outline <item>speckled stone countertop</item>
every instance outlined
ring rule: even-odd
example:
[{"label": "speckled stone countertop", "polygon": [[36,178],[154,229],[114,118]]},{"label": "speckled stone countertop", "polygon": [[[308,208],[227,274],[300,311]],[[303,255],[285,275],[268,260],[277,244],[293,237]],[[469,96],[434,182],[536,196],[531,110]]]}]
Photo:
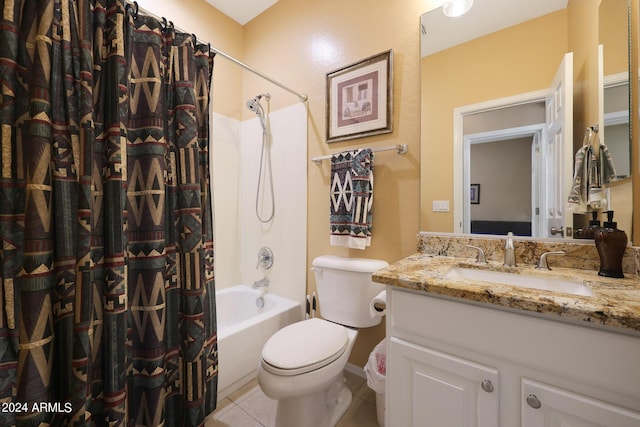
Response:
[{"label": "speckled stone countertop", "polygon": [[[552,242],[550,247],[546,242],[515,241],[516,251],[525,247],[530,253],[528,257],[521,252],[517,267],[503,267],[502,260],[503,253],[494,249],[505,240],[452,236],[427,236],[425,245],[425,235],[419,235],[418,242],[419,253],[410,256],[374,273],[373,280],[380,283],[422,292],[535,313],[553,319],[577,322],[586,326],[597,326],[620,332],[640,334],[640,280],[637,274],[636,258],[640,252],[639,248],[629,248],[626,258],[625,278],[616,279],[599,276],[590,256],[585,256],[594,246],[580,244]],[[458,278],[452,279],[445,275],[453,267],[484,269],[513,273],[517,285],[517,274],[546,277],[570,278],[581,282],[592,291],[593,296],[578,296],[570,294]],[[558,249],[567,251],[567,256],[548,258],[552,271],[535,270],[535,266],[540,253]],[[489,264],[476,264],[473,258],[474,252],[467,248],[467,244],[483,247],[488,254]],[[576,269],[575,262],[581,264]]]}]

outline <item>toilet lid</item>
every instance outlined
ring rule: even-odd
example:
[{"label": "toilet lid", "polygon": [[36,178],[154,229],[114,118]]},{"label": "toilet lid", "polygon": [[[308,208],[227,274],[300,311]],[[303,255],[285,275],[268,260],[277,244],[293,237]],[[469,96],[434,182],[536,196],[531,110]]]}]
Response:
[{"label": "toilet lid", "polygon": [[286,375],[286,371],[293,375],[317,369],[337,359],[344,352],[348,345],[348,335],[345,327],[322,319],[314,318],[292,324],[281,329],[268,339],[262,351],[262,358],[270,367],[275,368],[282,374]]}]

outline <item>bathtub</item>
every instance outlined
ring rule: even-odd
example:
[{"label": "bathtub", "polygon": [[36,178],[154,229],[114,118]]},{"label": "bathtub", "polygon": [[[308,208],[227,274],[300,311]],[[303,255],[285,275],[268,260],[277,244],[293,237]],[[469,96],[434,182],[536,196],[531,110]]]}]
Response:
[{"label": "bathtub", "polygon": [[216,301],[218,340],[218,360],[219,364],[218,385],[218,400],[222,399],[256,377],[256,372],[262,349],[268,338],[281,328],[291,323],[301,320],[302,312],[300,304],[292,300],[268,293],[264,295],[264,306],[259,309],[255,303],[261,292],[245,285],[238,285],[216,291]]}]

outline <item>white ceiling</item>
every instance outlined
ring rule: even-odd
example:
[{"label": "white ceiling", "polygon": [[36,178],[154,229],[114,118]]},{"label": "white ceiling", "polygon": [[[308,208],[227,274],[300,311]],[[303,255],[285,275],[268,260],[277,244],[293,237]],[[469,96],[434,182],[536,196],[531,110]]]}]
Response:
[{"label": "white ceiling", "polygon": [[244,25],[263,12],[279,0],[205,0],[210,4],[242,25]]},{"label": "white ceiling", "polygon": [[469,12],[458,18],[449,18],[443,15],[441,7],[421,16],[421,23],[424,28],[421,41],[422,57],[465,42],[483,35],[489,34],[511,26],[567,7],[568,0],[474,0],[473,6]]}]

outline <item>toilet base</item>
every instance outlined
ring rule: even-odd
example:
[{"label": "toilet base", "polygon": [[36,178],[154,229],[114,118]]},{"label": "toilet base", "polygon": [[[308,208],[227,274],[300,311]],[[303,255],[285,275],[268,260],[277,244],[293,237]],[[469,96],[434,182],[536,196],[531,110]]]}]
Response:
[{"label": "toilet base", "polygon": [[334,427],[346,412],[351,404],[352,398],[352,394],[345,383],[344,375],[341,373],[328,389],[313,394],[287,399],[278,400],[275,427]]}]

